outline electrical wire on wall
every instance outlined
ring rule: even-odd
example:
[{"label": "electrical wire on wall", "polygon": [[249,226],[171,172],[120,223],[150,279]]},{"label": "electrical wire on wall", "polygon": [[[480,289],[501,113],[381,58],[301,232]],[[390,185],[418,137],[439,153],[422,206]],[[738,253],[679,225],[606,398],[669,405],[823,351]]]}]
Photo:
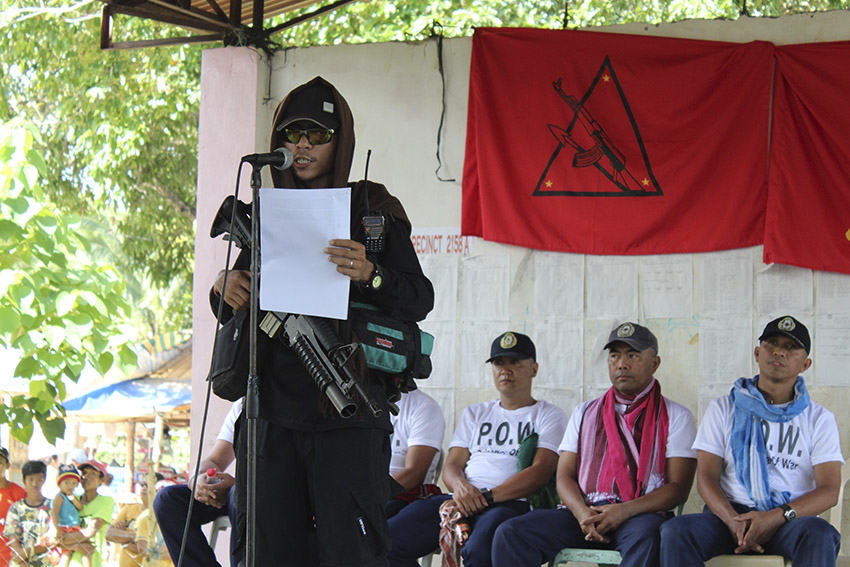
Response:
[{"label": "electrical wire on wall", "polygon": [[438,68],[442,85],[441,112],[440,121],[437,134],[437,141],[436,156],[438,165],[435,171],[435,175],[438,180],[442,182],[456,182],[455,178],[445,179],[439,174],[442,167],[441,152],[442,134],[444,126],[447,107],[446,96],[446,86],[445,73],[443,61],[443,38],[442,25],[437,22],[435,22],[432,28],[432,37],[435,37],[437,41],[437,48]]}]

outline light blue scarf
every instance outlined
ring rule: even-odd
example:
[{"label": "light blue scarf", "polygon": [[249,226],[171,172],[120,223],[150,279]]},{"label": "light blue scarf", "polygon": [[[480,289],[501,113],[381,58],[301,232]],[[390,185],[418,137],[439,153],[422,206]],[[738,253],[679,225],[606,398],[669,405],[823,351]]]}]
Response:
[{"label": "light blue scarf", "polygon": [[730,393],[730,398],[735,408],[731,436],[731,447],[734,460],[736,476],[754,502],[757,510],[764,511],[777,507],[790,501],[790,492],[771,489],[767,469],[768,464],[763,431],[761,425],[762,420],[772,422],[788,422],[804,411],[809,405],[810,399],[803,378],[799,375],[795,383],[795,399],[785,407],[778,407],[768,404],[756,386],[759,376],[757,375],[752,379],[740,378],[735,383]]}]

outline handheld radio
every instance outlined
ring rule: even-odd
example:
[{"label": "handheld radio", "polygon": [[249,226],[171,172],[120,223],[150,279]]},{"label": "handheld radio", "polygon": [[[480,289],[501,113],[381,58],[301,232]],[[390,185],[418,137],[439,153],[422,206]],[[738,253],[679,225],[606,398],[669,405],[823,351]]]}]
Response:
[{"label": "handheld radio", "polygon": [[362,222],[364,228],[366,253],[373,254],[382,252],[384,244],[384,236],[386,225],[386,220],[383,214],[380,214],[380,211],[375,211],[375,215],[367,215],[363,217]]},{"label": "handheld radio", "polygon": [[382,253],[384,245],[384,238],[386,226],[386,217],[379,211],[370,211],[368,196],[368,172],[371,153],[371,148],[367,152],[366,164],[364,175],[365,188],[364,192],[365,206],[365,214],[362,218],[362,224],[364,229],[366,253],[371,254]]}]

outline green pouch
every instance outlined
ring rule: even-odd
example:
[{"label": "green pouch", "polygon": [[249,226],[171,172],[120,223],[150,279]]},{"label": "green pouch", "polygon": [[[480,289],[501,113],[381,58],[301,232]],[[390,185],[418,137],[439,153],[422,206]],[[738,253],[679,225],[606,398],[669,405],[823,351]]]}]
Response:
[{"label": "green pouch", "polygon": [[430,377],[431,367],[430,355],[433,349],[434,337],[428,333],[421,331],[415,322],[404,321],[388,316],[373,305],[355,302],[351,304],[350,322],[363,350],[368,367],[388,374],[420,379]]},{"label": "green pouch", "polygon": [[[555,509],[560,502],[560,498],[557,493],[556,480],[556,474],[553,474],[551,478],[541,487],[527,497],[528,501],[534,509]],[[539,437],[537,433],[532,433],[521,442],[518,454],[518,472],[530,466],[533,462],[534,456],[536,452]]]}]

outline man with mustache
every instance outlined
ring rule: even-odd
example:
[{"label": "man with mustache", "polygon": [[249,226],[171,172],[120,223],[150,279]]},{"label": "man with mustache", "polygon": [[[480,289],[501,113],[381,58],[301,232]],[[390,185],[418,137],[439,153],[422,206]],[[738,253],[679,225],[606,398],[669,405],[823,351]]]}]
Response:
[{"label": "man with mustache", "polygon": [[504,523],[497,531],[493,547],[495,567],[535,567],[552,559],[565,547],[612,548],[620,551],[624,567],[653,567],[658,565],[659,541],[658,529],[672,514],[671,510],[686,500],[691,488],[696,462],[691,447],[696,431],[693,416],[689,410],[661,395],[661,388],[654,375],[660,364],[657,338],[648,328],[634,323],[624,323],[611,331],[607,345],[609,376],[612,386],[603,397],[579,405],[572,415],[559,450],[557,489],[564,506],[554,510],[537,510]]},{"label": "man with mustache", "polygon": [[807,328],[792,316],[783,316],[767,324],[753,353],[760,372],[753,379],[739,378],[728,395],[713,400],[705,412],[694,446],[698,452],[697,487],[706,504],[702,514],[688,514],[672,520],[662,527],[661,567],[684,567],[701,566],[710,558],[721,554],[766,553],[791,558],[794,564],[812,567],[835,567],[841,536],[828,522],[816,516],[836,504],[841,480],[842,456],[837,425],[833,414],[810,399],[801,373],[812,365],[809,356],[811,341]]}]

